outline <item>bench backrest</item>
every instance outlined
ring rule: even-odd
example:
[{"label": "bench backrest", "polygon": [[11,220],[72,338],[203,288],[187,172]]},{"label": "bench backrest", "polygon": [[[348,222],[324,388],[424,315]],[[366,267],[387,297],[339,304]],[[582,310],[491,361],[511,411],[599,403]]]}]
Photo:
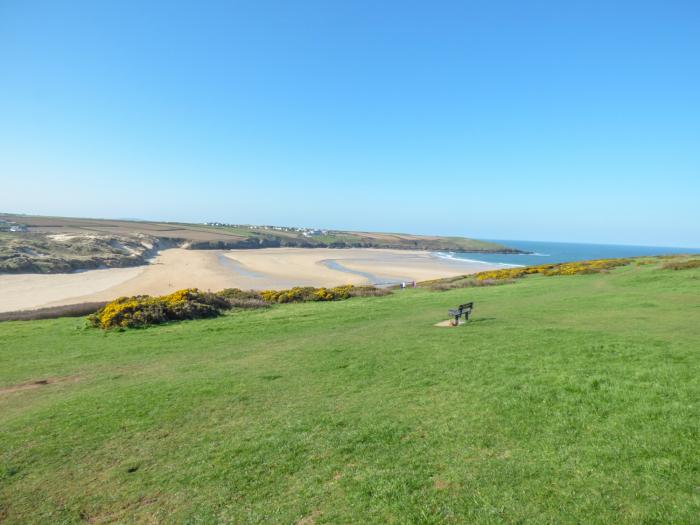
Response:
[{"label": "bench backrest", "polygon": [[473,309],[473,302],[469,302],[469,303],[459,305],[459,310],[464,311]]}]

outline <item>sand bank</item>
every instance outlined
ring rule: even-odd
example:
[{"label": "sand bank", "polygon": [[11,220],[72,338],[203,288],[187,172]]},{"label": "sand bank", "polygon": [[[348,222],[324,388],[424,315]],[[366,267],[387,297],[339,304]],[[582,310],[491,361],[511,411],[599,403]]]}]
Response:
[{"label": "sand bank", "polygon": [[93,270],[76,273],[62,274],[40,274],[0,275],[0,312],[38,308],[52,303],[61,304],[71,304],[81,302],[84,295],[113,289],[121,284],[134,278],[143,272],[143,266],[133,268],[120,268],[100,270]]},{"label": "sand bank", "polygon": [[[257,250],[231,250],[223,253],[224,258],[233,260],[242,270],[259,274],[247,280],[248,288],[276,288],[295,285],[330,286],[342,284],[385,284],[406,281],[433,279],[481,271],[495,267],[484,263],[464,262],[439,258],[428,252],[384,249],[327,249],[274,248]],[[270,285],[263,284],[270,281]]]},{"label": "sand bank", "polygon": [[168,249],[160,253],[150,265],[140,267],[84,271],[79,273],[42,275],[33,274],[15,275],[0,275],[0,312],[93,301],[108,300],[121,296],[143,294],[158,295],[189,287],[215,291],[229,287],[248,289],[286,288],[293,286],[330,286],[342,284],[382,284],[447,277],[480,271],[495,267],[489,264],[441,259],[427,252],[377,249],[327,249],[271,248],[256,250],[199,250]]}]

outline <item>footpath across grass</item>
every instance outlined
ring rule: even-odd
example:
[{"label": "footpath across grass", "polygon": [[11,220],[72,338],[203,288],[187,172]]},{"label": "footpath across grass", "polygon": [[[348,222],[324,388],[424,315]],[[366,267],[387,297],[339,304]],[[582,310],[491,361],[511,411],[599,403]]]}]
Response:
[{"label": "footpath across grass", "polygon": [[[700,269],[670,270],[655,264],[618,268],[606,274],[523,278],[509,285],[437,291],[410,288],[385,297],[355,298],[340,302],[281,305],[262,310],[236,312],[217,318],[112,333],[86,327],[83,318],[0,323],[0,523],[338,523],[698,523],[700,502]],[[475,301],[474,321],[456,328],[436,328],[450,308],[466,301]]]}]

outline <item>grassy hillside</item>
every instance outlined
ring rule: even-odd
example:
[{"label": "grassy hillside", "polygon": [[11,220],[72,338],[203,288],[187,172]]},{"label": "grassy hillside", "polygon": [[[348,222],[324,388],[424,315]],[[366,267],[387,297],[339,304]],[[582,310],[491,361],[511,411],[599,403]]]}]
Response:
[{"label": "grassy hillside", "polygon": [[499,244],[462,237],[423,236],[406,234],[336,231],[314,231],[297,228],[282,228],[255,226],[215,226],[198,224],[29,216],[0,214],[0,273],[53,273],[104,266],[115,267],[145,264],[157,249],[178,246],[193,249],[245,249],[279,247],[330,247],[334,248],[357,247],[499,253],[515,253],[520,251]]},{"label": "grassy hillside", "polygon": [[[15,523],[457,523],[692,523],[700,514],[700,381],[700,268],[672,271],[653,265],[631,265],[605,274],[552,277],[530,276],[503,286],[436,291],[410,289],[385,297],[277,306],[266,310],[237,312],[220,318],[120,332],[86,329],[82,319],[0,323],[0,508],[0,521]],[[473,322],[457,328],[438,328],[432,325],[445,318],[447,309],[467,300],[477,303]]]}]

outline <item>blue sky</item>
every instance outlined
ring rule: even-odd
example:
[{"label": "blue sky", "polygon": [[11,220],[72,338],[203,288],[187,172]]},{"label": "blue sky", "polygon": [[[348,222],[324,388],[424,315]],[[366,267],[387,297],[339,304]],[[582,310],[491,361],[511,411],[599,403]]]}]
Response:
[{"label": "blue sky", "polygon": [[0,210],[23,213],[194,221],[213,220],[462,235],[477,237],[662,245],[700,246],[700,3],[693,1],[650,1],[270,2],[3,1],[0,11]]}]

